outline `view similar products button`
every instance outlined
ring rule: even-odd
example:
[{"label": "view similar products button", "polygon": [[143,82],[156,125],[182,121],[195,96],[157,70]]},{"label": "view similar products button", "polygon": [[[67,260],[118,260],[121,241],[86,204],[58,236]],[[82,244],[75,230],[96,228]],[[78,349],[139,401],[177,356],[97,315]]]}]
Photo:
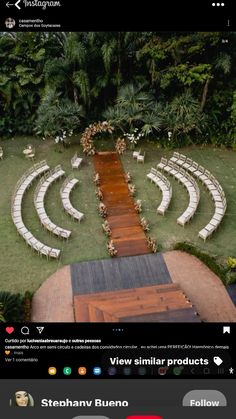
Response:
[{"label": "view similar products button", "polygon": [[185,407],[226,407],[227,405],[227,401],[225,395],[219,391],[215,390],[194,390],[189,392],[184,396],[182,404]]}]

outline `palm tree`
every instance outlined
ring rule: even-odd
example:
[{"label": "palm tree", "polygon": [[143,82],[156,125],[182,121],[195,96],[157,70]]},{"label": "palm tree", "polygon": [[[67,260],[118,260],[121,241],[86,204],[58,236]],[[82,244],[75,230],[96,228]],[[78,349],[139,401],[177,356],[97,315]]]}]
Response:
[{"label": "palm tree", "polygon": [[189,90],[180,95],[175,97],[172,102],[167,105],[163,114],[164,118],[164,124],[166,131],[171,131],[175,135],[183,134],[187,134],[193,131],[197,132],[201,132],[205,122],[205,115],[202,113],[200,105],[198,100],[194,98]]},{"label": "palm tree", "polygon": [[124,84],[133,81],[133,70],[137,63],[136,55],[139,48],[145,44],[150,37],[150,33],[142,32],[111,32],[107,33],[102,33],[101,41],[102,43],[101,50],[102,58],[106,73],[110,75],[110,81],[116,86],[118,91],[122,84]]},{"label": "palm tree", "polygon": [[75,104],[84,106],[85,108],[89,108],[91,103],[90,87],[89,68],[90,51],[87,47],[87,38],[85,33],[68,33],[63,35],[62,39],[60,39],[60,47],[57,52],[57,56],[47,61],[45,68],[45,73],[47,86],[55,89],[69,99],[72,100]]},{"label": "palm tree", "polygon": [[154,133],[158,132],[162,129],[163,123],[163,108],[161,104],[157,102],[154,106],[152,111],[149,111],[144,114],[142,118],[142,121],[144,125],[142,127],[142,132],[147,136]]},{"label": "palm tree", "polygon": [[132,83],[126,85],[121,87],[118,93],[117,101],[116,102],[118,107],[124,110],[126,120],[128,121],[129,127],[132,130],[138,121],[142,121],[144,115],[151,111],[153,107],[154,103],[154,98],[151,92],[144,91],[145,85],[141,84],[136,85]]},{"label": "palm tree", "polygon": [[125,110],[120,107],[116,106],[110,106],[103,112],[103,116],[111,125],[115,126],[124,133],[125,132],[126,120],[126,114]]}]

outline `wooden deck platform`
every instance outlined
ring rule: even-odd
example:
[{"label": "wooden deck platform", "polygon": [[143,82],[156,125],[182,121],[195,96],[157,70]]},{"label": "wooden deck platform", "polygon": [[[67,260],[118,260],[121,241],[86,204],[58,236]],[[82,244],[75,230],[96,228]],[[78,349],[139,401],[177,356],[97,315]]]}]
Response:
[{"label": "wooden deck platform", "polygon": [[106,292],[82,295],[78,295],[74,297],[75,318],[76,322],[168,322],[200,322],[200,319],[192,305],[178,285],[174,284],[156,285],[155,286],[129,289],[110,292]]},{"label": "wooden deck platform", "polygon": [[161,253],[132,256],[85,262],[74,264],[71,265],[71,277],[73,297],[74,314],[76,322],[199,322],[200,318],[197,314],[195,309],[178,284],[173,284],[165,262]]},{"label": "wooden deck platform", "polygon": [[124,171],[117,153],[113,152],[103,152],[95,155],[93,160],[94,162],[95,171],[99,173],[101,182],[100,187],[104,197],[103,201],[107,208],[108,212],[107,219],[111,227],[112,234],[111,237],[118,252],[116,256],[130,256],[151,253],[151,252],[147,245],[145,233],[140,225],[140,219],[134,208],[134,203],[133,199],[129,194]]}]

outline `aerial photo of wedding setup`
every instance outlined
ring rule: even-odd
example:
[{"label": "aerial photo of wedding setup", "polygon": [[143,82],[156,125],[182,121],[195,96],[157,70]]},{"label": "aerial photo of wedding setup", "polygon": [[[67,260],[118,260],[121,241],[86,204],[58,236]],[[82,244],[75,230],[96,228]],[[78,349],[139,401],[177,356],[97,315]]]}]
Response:
[{"label": "aerial photo of wedding setup", "polygon": [[218,32],[121,32],[23,33],[5,32],[0,35],[0,321],[61,322],[236,322],[236,48],[236,33],[227,33],[228,43],[223,42],[225,34]]}]

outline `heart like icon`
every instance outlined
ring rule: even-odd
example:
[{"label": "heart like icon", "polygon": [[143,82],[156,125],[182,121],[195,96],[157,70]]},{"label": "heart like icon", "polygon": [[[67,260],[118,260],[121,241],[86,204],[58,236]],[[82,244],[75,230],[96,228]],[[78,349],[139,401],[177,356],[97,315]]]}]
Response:
[{"label": "heart like icon", "polygon": [[8,327],[7,326],[6,331],[8,334],[12,334],[14,331],[14,327]]},{"label": "heart like icon", "polygon": [[6,355],[10,355],[11,352],[8,350],[6,350],[5,353]]}]

